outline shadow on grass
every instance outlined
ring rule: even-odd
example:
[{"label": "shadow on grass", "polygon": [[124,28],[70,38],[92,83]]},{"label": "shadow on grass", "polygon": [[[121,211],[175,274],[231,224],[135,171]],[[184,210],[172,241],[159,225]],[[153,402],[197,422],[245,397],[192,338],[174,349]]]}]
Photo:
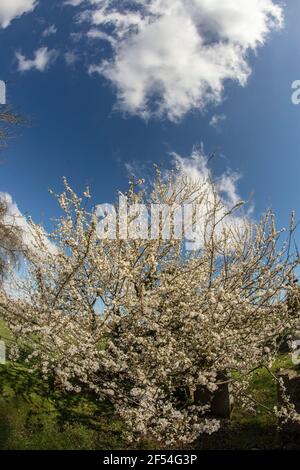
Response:
[{"label": "shadow on grass", "polygon": [[[129,448],[124,437],[125,431],[123,423],[117,419],[109,403],[100,402],[93,396],[86,394],[63,393],[53,387],[52,383],[44,380],[37,374],[31,374],[23,364],[9,364],[0,367],[0,449],[16,450],[21,449],[57,449],[67,450],[80,449],[95,450],[99,449],[112,450]],[[290,449],[300,449],[300,434],[278,432],[276,419],[263,410],[258,410],[256,415],[251,415],[236,405],[231,422],[224,422],[221,431],[210,436],[204,435],[189,448],[194,449],[207,450]],[[266,370],[258,370],[254,375],[250,387],[258,400],[271,408],[277,403],[276,387]],[[148,440],[138,445],[133,444],[130,448],[158,449],[163,447]],[[291,367],[289,360],[285,355],[279,358],[273,369],[274,373],[282,367]]]},{"label": "shadow on grass", "polygon": [[50,384],[43,380],[36,374],[30,374],[22,365],[8,365],[0,367],[0,449],[26,449],[30,448],[43,449],[72,449],[76,448],[95,449],[115,449],[124,448],[124,426],[114,415],[112,407],[107,403],[97,401],[94,397],[79,394],[63,393],[54,389]]}]

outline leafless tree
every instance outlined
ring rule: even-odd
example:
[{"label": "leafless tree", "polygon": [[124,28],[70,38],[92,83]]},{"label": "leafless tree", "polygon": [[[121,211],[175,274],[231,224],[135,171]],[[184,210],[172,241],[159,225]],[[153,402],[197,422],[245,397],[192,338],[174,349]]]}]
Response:
[{"label": "leafless tree", "polygon": [[6,107],[3,109],[0,108],[0,147],[6,146],[7,139],[14,134],[12,130],[14,126],[23,125],[27,124],[27,120],[20,114],[13,112],[10,107]]}]

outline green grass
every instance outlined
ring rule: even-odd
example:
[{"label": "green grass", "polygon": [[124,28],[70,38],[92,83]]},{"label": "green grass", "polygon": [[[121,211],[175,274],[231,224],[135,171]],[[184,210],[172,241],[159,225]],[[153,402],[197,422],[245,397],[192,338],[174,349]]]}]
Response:
[{"label": "green grass", "polygon": [[[18,450],[23,449],[62,449],[66,450],[77,449],[120,449],[126,446],[124,436],[124,425],[114,417],[111,407],[107,404],[101,403],[93,399],[74,394],[65,394],[53,390],[51,386],[37,375],[29,372],[27,368],[19,364],[8,363],[4,366],[0,364],[0,449]],[[12,337],[4,322],[0,322],[0,340],[4,339],[8,344]]]},{"label": "green grass", "polygon": [[[56,391],[36,374],[31,374],[23,365],[7,363],[4,367],[0,365],[0,449],[54,449],[100,449],[111,450],[128,448],[124,435],[125,429],[123,424],[115,417],[112,408],[106,403],[101,403],[91,397],[85,397],[75,394],[66,394]],[[277,429],[276,419],[263,409],[258,408],[255,415],[235,405],[231,421],[224,424],[221,431],[211,436],[204,436],[191,447],[198,449],[257,449],[300,448],[300,438],[296,436],[288,436],[280,434]],[[256,399],[271,409],[277,402],[277,394],[276,387],[267,371],[259,368],[254,374],[250,385]],[[280,355],[271,371],[275,373],[282,368],[293,368],[289,355]],[[10,339],[10,333],[0,321],[0,338]],[[149,440],[137,445],[132,444],[132,448],[156,448]]]},{"label": "green grass", "polygon": [[126,447],[124,437],[124,425],[114,417],[111,407],[107,404],[98,402],[90,398],[85,398],[75,394],[65,394],[53,391],[47,383],[36,376],[29,373],[26,369],[19,365],[0,366],[0,449],[99,449],[118,449]]},{"label": "green grass", "polygon": [[[274,415],[269,414],[264,408],[257,406],[255,415],[239,406],[235,406],[233,410],[232,418],[230,422],[224,423],[224,427],[217,433],[211,436],[205,436],[195,445],[199,449],[212,449],[245,450],[258,449],[262,450],[273,449],[300,449],[300,435],[293,435],[280,432],[277,425],[277,421]],[[270,409],[277,405],[277,387],[267,369],[258,369],[253,375],[250,385],[251,391],[255,399],[260,403]],[[272,368],[272,371],[275,375],[281,369],[293,369],[294,367],[289,354],[283,354],[278,356],[276,361]]]},{"label": "green grass", "polygon": [[12,338],[11,334],[9,330],[6,326],[4,322],[5,321],[0,320],[0,340],[2,339],[6,340],[10,340]]},{"label": "green grass", "polygon": [[[272,410],[277,404],[277,390],[276,385],[270,374],[266,369],[262,368],[253,373],[250,385],[254,398],[260,403]],[[241,424],[266,425],[276,425],[276,421],[275,417],[270,415],[264,408],[258,406],[256,414],[250,414],[240,407],[234,408],[232,420],[238,422]],[[289,355],[287,354],[282,354],[277,357],[276,361],[271,370],[273,374],[278,373],[280,369],[293,369],[293,365]]]},{"label": "green grass", "polygon": [[[77,449],[97,449],[111,450],[128,448],[125,436],[125,426],[114,414],[112,407],[107,403],[101,402],[91,396],[82,396],[78,394],[66,393],[56,390],[37,374],[33,374],[22,364],[8,363],[4,366],[0,364],[0,449],[9,449],[13,450],[26,449],[62,449],[66,450]],[[4,339],[8,344],[12,337],[4,322],[0,322],[0,340]],[[137,448],[151,448],[151,444],[147,441],[133,446]]]}]

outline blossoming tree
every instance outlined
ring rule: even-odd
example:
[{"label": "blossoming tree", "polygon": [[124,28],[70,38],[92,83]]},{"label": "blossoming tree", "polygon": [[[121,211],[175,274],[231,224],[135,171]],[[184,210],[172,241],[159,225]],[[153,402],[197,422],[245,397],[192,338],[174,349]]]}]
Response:
[{"label": "blossoming tree", "polygon": [[[298,262],[291,249],[295,225],[292,219],[286,242],[281,241],[283,234],[276,229],[272,212],[267,212],[257,224],[246,216],[234,217],[236,211],[242,211],[240,202],[231,208],[222,198],[215,183],[210,179],[196,180],[178,170],[163,176],[157,171],[155,182],[150,189],[141,181],[131,183],[127,193],[123,195],[130,210],[126,222],[128,231],[135,226],[135,236],[123,237],[117,229],[113,236],[108,226],[99,238],[99,220],[95,210],[87,209],[90,196],[88,190],[79,198],[65,182],[65,191],[58,198],[63,214],[50,238],[57,248],[49,251],[42,227],[30,223],[36,245],[27,254],[27,274],[14,280],[19,300],[4,292],[0,292],[0,313],[15,334],[16,344],[11,352],[16,358],[21,350],[32,370],[38,368],[46,378],[51,378],[55,386],[73,393],[92,393],[102,400],[109,400],[127,425],[129,437],[137,439],[147,434],[169,445],[191,442],[203,432],[211,433],[219,429],[219,421],[210,415],[210,402],[196,403],[193,396],[199,388],[214,393],[220,385],[220,377],[229,382],[235,400],[250,408],[257,405],[248,387],[252,372],[260,367],[270,368],[279,348],[278,340],[286,331],[297,327],[298,317],[289,313],[285,299],[296,287],[288,281]],[[153,204],[162,204],[170,209],[171,230],[168,237],[163,235],[166,218],[159,218],[158,237],[142,235],[138,229],[136,209],[140,203],[150,210]],[[182,221],[187,225],[197,225],[193,233],[197,243],[186,251],[186,237],[180,238],[174,229],[175,212],[186,203],[190,206],[189,217]],[[297,418],[289,402],[279,413]],[[115,209],[118,228],[124,230],[117,203]]]}]

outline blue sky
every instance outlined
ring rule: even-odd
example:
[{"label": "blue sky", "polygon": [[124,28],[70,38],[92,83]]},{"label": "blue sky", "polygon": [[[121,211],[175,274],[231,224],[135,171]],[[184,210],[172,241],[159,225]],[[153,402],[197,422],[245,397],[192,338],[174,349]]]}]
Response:
[{"label": "blue sky", "polygon": [[[203,45],[195,64],[190,63],[187,49],[176,50],[176,38],[181,41],[180,32],[175,25],[180,13],[185,14],[185,0],[175,0],[180,6],[174,17],[168,16],[168,26],[157,30],[165,41],[165,34],[173,34],[174,52],[171,45],[162,51],[166,61],[177,60],[184,64],[178,73],[184,84],[186,77],[195,85],[196,99],[190,99],[183,109],[176,83],[170,84],[171,99],[160,96],[162,86],[169,87],[170,77],[165,75],[152,94],[137,104],[128,90],[134,93],[154,77],[159,82],[163,67],[155,75],[146,62],[140,65],[137,47],[145,47],[145,43],[137,42],[138,28],[145,28],[144,17],[134,18],[128,27],[124,20],[140,10],[141,1],[125,10],[125,2],[85,1],[78,5],[64,5],[61,0],[24,0],[24,10],[11,10],[14,0],[2,0],[0,6],[0,79],[6,81],[8,100],[17,110],[28,116],[32,123],[30,127],[15,130],[15,136],[1,155],[0,191],[9,193],[23,213],[29,214],[37,221],[49,226],[48,219],[57,215],[57,204],[48,192],[48,187],[58,191],[62,188],[62,176],[66,176],[75,190],[80,191],[89,183],[95,203],[109,202],[114,199],[117,190],[125,189],[128,179],[128,165],[143,173],[150,173],[153,162],[169,167],[172,151],[188,158],[194,146],[203,144],[206,154],[217,153],[211,167],[217,176],[228,169],[240,172],[242,176],[238,182],[238,192],[244,200],[252,195],[256,217],[270,205],[276,211],[280,224],[287,224],[289,210],[299,208],[300,140],[300,107],[291,103],[291,85],[294,80],[300,79],[300,4],[298,0],[288,0],[282,7],[284,22],[281,28],[271,25],[258,47],[259,31],[255,32],[257,16],[249,17],[247,37],[241,36],[243,16],[224,34],[230,44],[224,53],[231,53],[238,40],[251,75],[244,81],[242,65],[233,76],[231,64],[221,80],[223,88],[222,96],[208,97],[209,89],[199,92],[203,72],[199,67],[201,55],[207,53],[207,46]],[[195,0],[194,19],[199,12],[199,30],[208,31],[213,20],[225,15],[216,8],[208,13],[204,8],[207,2]],[[270,0],[244,0],[253,9],[266,8],[277,3]],[[40,62],[35,52],[47,47],[46,58]],[[92,21],[90,16],[101,9],[101,22]],[[224,116],[216,127],[212,125],[212,116]],[[119,15],[116,23],[107,20],[112,13]],[[102,38],[91,38],[91,31],[101,32]],[[91,68],[101,67],[101,73],[88,73]],[[136,47],[133,54],[128,54],[134,40]],[[150,41],[145,50],[150,54],[153,45]],[[158,0],[167,9],[169,0]],[[132,76],[132,83],[128,89],[128,79]],[[159,14],[163,17],[166,11],[162,8]],[[232,0],[224,0],[224,4],[232,4]],[[103,40],[104,33],[111,39]]]}]

